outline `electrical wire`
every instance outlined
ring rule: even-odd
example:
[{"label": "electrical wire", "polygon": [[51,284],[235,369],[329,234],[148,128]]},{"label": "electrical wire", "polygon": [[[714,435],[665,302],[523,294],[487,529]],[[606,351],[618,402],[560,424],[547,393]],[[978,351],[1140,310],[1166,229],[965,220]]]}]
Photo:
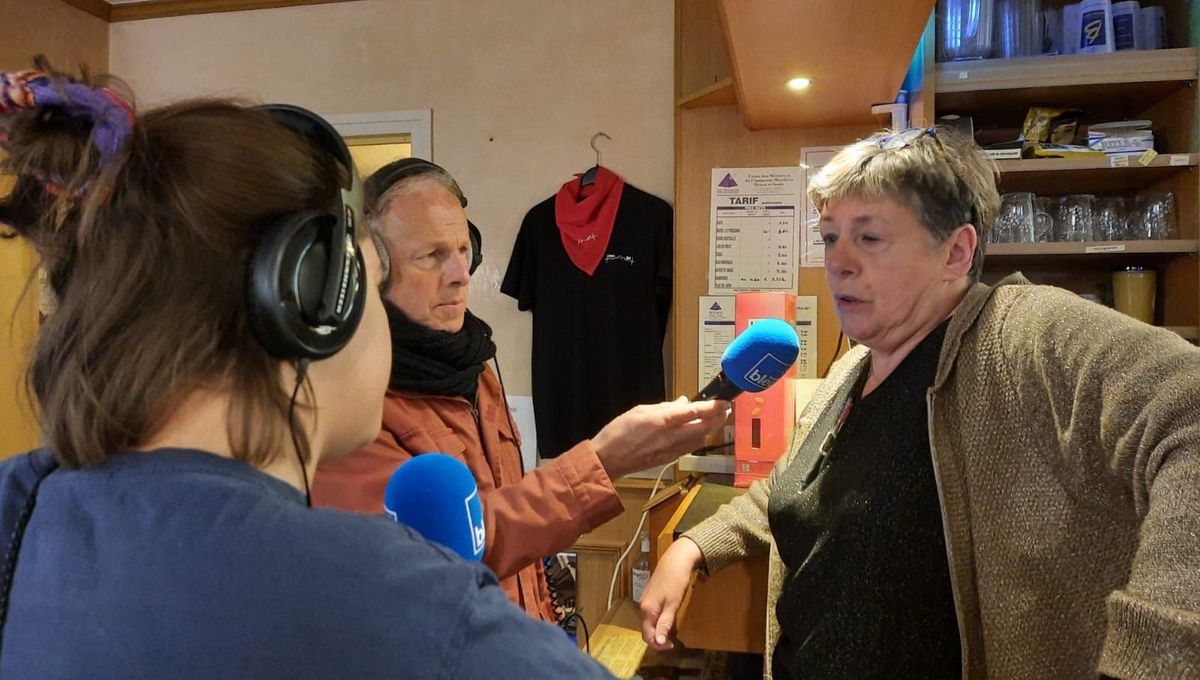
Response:
[{"label": "electrical wire", "polygon": [[[637,542],[649,511],[648,509],[642,512],[637,526],[629,543],[618,559],[613,570],[607,597],[606,611],[611,609],[615,586],[621,566]],[[678,464],[676,460],[661,467],[649,497],[652,500],[657,493],[659,485],[665,472]]]},{"label": "electrical wire", "polygon": [[840,330],[835,346],[833,354],[825,370],[821,375],[822,378],[827,377],[833,363],[835,363],[839,356],[843,342],[844,336],[844,331]]}]

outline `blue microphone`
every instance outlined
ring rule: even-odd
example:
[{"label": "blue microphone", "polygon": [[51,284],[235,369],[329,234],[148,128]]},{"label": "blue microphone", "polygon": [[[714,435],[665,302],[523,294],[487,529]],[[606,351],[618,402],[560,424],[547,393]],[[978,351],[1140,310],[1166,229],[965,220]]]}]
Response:
[{"label": "blue microphone", "polygon": [[390,479],[386,487],[384,500],[385,512],[392,519],[413,529],[426,539],[444,546],[469,561],[480,561],[484,551],[486,536],[483,513],[475,480],[466,465],[456,458],[440,453],[425,453],[417,456],[399,466]]},{"label": "blue microphone", "polygon": [[731,342],[723,354],[721,362],[722,370],[709,384],[694,397],[693,401],[714,399],[731,400],[743,392],[759,392],[768,388],[787,372],[798,356],[800,340],[791,324],[779,319],[769,318],[756,321]]}]

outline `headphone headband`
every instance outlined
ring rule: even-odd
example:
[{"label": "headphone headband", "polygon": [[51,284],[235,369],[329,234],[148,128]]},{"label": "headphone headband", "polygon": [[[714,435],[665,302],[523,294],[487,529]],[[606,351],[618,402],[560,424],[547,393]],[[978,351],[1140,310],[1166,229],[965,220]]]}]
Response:
[{"label": "headphone headband", "polygon": [[364,189],[366,206],[372,211],[381,197],[393,186],[404,179],[432,174],[439,174],[449,179],[452,186],[448,187],[458,200],[463,208],[467,207],[468,201],[451,174],[442,167],[430,161],[415,157],[411,157],[390,162],[375,172],[366,180]]}]

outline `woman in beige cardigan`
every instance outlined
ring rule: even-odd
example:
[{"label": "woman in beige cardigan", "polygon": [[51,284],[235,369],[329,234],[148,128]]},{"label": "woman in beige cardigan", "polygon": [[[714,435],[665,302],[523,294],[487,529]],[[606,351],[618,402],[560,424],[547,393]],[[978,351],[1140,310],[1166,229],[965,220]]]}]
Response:
[{"label": "woman in beige cardigan", "polygon": [[812,180],[808,193],[820,211],[827,276],[842,329],[858,345],[837,363],[800,419],[794,444],[769,477],[674,543],[659,564],[642,599],[643,636],[654,648],[667,648],[674,617],[693,571],[712,573],[744,556],[771,553],[766,677],[785,678],[1196,678],[1200,671],[1200,351],[1173,333],[1149,326],[1058,288],[1032,285],[1017,274],[992,287],[979,283],[985,230],[998,209],[995,168],[972,142],[940,129],[916,129],[864,140],[845,149]]}]

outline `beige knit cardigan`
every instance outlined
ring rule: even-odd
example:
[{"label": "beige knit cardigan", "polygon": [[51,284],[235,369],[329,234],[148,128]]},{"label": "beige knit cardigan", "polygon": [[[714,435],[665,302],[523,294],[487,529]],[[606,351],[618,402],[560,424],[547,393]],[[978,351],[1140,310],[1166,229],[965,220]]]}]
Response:
[{"label": "beige knit cardigan", "polygon": [[[970,289],[948,327],[934,384],[927,394],[931,452],[938,485],[966,679],[1094,679],[1100,674],[1131,679],[1200,678],[1200,351],[1174,333],[1148,326],[1061,289],[1032,285],[1018,274],[993,287],[977,284]],[[765,676],[770,679],[771,653],[779,631],[774,608],[785,571],[769,531],[766,510],[774,481],[790,463],[811,465],[842,397],[867,366],[867,349],[858,346],[838,362],[799,420],[796,444],[768,478],[685,534],[699,545],[711,572],[745,556],[771,552]]]}]

